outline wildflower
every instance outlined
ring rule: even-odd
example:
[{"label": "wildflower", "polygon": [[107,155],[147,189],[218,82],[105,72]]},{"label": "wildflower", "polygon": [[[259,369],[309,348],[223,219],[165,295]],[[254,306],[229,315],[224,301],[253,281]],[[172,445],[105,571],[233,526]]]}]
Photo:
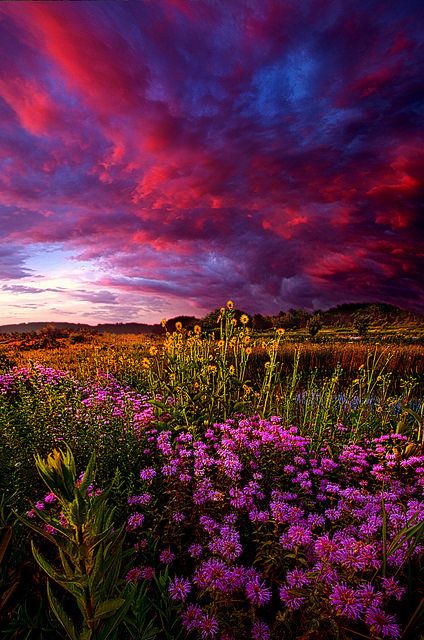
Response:
[{"label": "wildflower", "polygon": [[227,308],[227,309],[232,310],[234,307],[234,302],[232,300],[228,300],[226,304]]},{"label": "wildflower", "polygon": [[153,567],[147,566],[143,568],[142,567],[142,571],[141,575],[144,580],[148,580],[149,581],[153,579],[155,572]]},{"label": "wildflower", "polygon": [[174,512],[172,516],[172,520],[177,523],[180,523],[184,521],[186,517],[183,512]]},{"label": "wildflower", "polygon": [[44,530],[48,533],[52,535],[55,535],[57,532],[56,528],[49,524],[45,524],[44,526]]},{"label": "wildflower", "polygon": [[199,622],[204,614],[200,606],[194,604],[190,604],[182,615],[182,623],[184,627],[185,627],[187,631],[191,631],[199,627],[198,626]]},{"label": "wildflower", "polygon": [[137,513],[136,513],[128,517],[126,529],[128,531],[132,531],[138,528],[142,527],[145,518],[143,514]]},{"label": "wildflower", "polygon": [[177,331],[181,331],[182,329],[182,323],[178,321],[178,322],[175,323],[175,330]]},{"label": "wildflower", "polygon": [[277,335],[280,336],[284,335],[285,331],[285,329],[283,328],[277,328],[276,331]]},{"label": "wildflower", "polygon": [[290,550],[298,546],[305,545],[309,544],[312,540],[312,534],[311,530],[307,526],[300,524],[295,524],[290,526],[286,534],[283,534],[280,539],[280,543],[282,544],[283,548]]},{"label": "wildflower", "polygon": [[249,580],[246,585],[246,595],[251,603],[257,606],[262,606],[266,604],[270,601],[271,597],[271,589],[265,585],[264,581],[260,582],[258,578],[252,579],[254,580]]},{"label": "wildflower", "polygon": [[253,624],[251,632],[251,636],[253,640],[269,640],[270,636],[270,632],[269,627],[266,623],[260,620],[258,620]]},{"label": "wildflower", "polygon": [[383,577],[382,580],[382,585],[383,589],[387,596],[393,597],[397,600],[401,600],[403,596],[404,596],[406,592],[406,588],[400,586],[398,581],[393,577]]},{"label": "wildflower", "polygon": [[249,319],[247,315],[246,314],[242,314],[240,318],[240,322],[241,324],[246,325],[249,321]]},{"label": "wildflower", "polygon": [[281,600],[285,605],[288,608],[292,610],[297,610],[303,605],[305,601],[305,597],[300,595],[297,590],[288,589],[287,587],[283,586],[279,588],[279,595]]},{"label": "wildflower", "polygon": [[198,558],[202,555],[203,551],[202,545],[194,543],[195,544],[190,545],[188,549],[188,551],[189,555],[193,558]]},{"label": "wildflower", "polygon": [[44,502],[47,504],[51,504],[57,501],[57,498],[55,494],[51,492],[44,497]]},{"label": "wildflower", "polygon": [[296,568],[287,572],[287,583],[289,587],[300,587],[305,586],[310,584],[310,580],[307,576],[304,570]]},{"label": "wildflower", "polygon": [[140,471],[140,478],[143,480],[149,480],[153,479],[156,475],[156,471],[152,468],[147,468],[145,469]]},{"label": "wildflower", "polygon": [[138,567],[136,567],[128,571],[127,575],[125,577],[126,582],[130,582],[133,583],[138,582],[142,579],[143,575],[142,569]]},{"label": "wildflower", "polygon": [[200,633],[202,639],[213,638],[217,636],[218,630],[218,623],[215,617],[208,614],[203,614],[199,622],[197,627]]},{"label": "wildflower", "polygon": [[149,350],[149,352],[150,356],[154,356],[156,355],[158,351],[157,347],[153,346],[151,346]]},{"label": "wildflower", "polygon": [[171,599],[175,601],[184,601],[191,590],[191,585],[189,580],[179,577],[175,577],[170,583],[168,589]]},{"label": "wildflower", "polygon": [[172,563],[175,558],[175,554],[169,549],[165,549],[165,550],[161,552],[159,558],[162,563],[167,565]]},{"label": "wildflower", "polygon": [[151,495],[148,493],[142,493],[144,494],[130,496],[127,501],[128,505],[132,506],[133,505],[144,505],[148,504],[151,500]]},{"label": "wildflower", "polygon": [[201,327],[199,325],[195,325],[194,327],[194,331],[195,335],[200,335],[201,333]]},{"label": "wildflower", "polygon": [[344,616],[349,619],[356,620],[361,617],[362,606],[358,596],[354,591],[345,585],[341,584],[336,584],[333,588],[329,599],[331,604],[338,615]]},{"label": "wildflower", "polygon": [[390,640],[395,640],[401,637],[401,633],[400,626],[397,624],[395,616],[385,612],[377,608],[377,609],[371,607],[368,610],[365,617],[366,624],[368,625],[373,636],[376,636],[386,638]]}]

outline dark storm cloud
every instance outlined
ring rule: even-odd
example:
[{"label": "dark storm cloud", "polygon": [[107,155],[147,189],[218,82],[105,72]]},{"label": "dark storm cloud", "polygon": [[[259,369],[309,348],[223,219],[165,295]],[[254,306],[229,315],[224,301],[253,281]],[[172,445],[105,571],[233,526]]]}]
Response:
[{"label": "dark storm cloud", "polygon": [[[33,3],[0,5],[0,31],[5,54],[0,65],[0,215],[2,239],[29,250],[35,243],[59,243],[81,259],[97,261],[101,268],[100,285],[124,292],[139,292],[168,299],[188,299],[201,308],[210,308],[233,296],[241,306],[266,312],[294,306],[323,307],[346,301],[379,300],[422,309],[422,212],[424,163],[422,125],[423,14],[420,3],[289,1],[245,2],[162,0],[153,3],[125,2]],[[23,277],[22,253],[5,259],[10,277]],[[114,293],[100,291],[98,302],[115,303]]]}]

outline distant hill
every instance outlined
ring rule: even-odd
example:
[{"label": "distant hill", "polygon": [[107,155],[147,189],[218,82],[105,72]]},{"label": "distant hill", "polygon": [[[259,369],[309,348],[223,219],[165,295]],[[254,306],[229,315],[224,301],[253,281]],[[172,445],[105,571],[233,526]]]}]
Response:
[{"label": "distant hill", "polygon": [[[87,324],[64,322],[30,322],[16,324],[0,325],[0,334],[28,334],[42,331],[47,327],[53,328],[67,333],[74,332],[82,332],[120,334],[164,334],[164,329],[161,324],[131,323],[102,323],[95,326]],[[179,316],[167,320],[167,327],[168,331],[174,331],[176,322],[180,322],[184,328],[192,328],[199,320],[193,316]]]},{"label": "distant hill", "polygon": [[[394,325],[401,324],[422,324],[424,320],[424,315],[402,309],[393,305],[382,303],[350,303],[341,304],[324,311],[317,311],[313,314],[306,312],[301,309],[291,309],[276,316],[263,316],[256,313],[253,317],[253,325],[260,329],[269,326],[291,326],[304,327],[313,315],[319,314],[324,326],[351,326],[355,318],[358,314],[367,316],[371,323]],[[15,324],[0,325],[0,334],[28,334],[40,331],[49,326],[68,333],[73,332],[83,332],[119,334],[163,334],[164,330],[161,324],[131,323],[100,323],[95,326],[87,324],[64,322],[32,322]],[[176,323],[180,321],[184,328],[192,329],[195,324],[201,324],[202,320],[192,316],[185,316],[181,315],[167,320],[167,330],[171,332],[175,330]],[[215,322],[216,313],[212,312],[205,317],[204,321],[212,315]],[[261,326],[261,322],[265,322],[266,326]]]},{"label": "distant hill", "polygon": [[327,310],[321,313],[323,321],[328,325],[345,326],[352,323],[356,315],[367,315],[372,323],[402,324],[409,323],[417,324],[424,322],[424,315],[402,309],[394,305],[383,303],[351,303],[338,305]]}]

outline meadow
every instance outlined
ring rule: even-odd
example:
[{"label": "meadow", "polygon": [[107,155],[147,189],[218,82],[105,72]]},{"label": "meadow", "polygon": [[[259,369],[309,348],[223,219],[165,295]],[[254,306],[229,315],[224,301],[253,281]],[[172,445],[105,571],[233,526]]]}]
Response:
[{"label": "meadow", "polygon": [[2,496],[0,519],[0,638],[91,639],[242,639],[419,639],[423,616],[424,484],[422,346],[407,340],[338,340],[334,332],[315,341],[277,329],[254,333],[246,315],[237,316],[231,301],[217,313],[212,332],[196,324],[190,331],[178,324],[162,336],[100,336],[81,342],[62,341],[46,348],[9,340],[0,350],[0,488]]}]

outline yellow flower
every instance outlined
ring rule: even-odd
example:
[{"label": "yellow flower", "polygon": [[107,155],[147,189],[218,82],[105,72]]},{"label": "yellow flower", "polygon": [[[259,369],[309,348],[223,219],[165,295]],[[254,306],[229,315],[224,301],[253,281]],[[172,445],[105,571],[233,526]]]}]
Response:
[{"label": "yellow flower", "polygon": [[225,314],[225,308],[223,307],[221,307],[219,312],[221,316]]},{"label": "yellow flower", "polygon": [[145,369],[149,369],[150,367],[150,360],[147,358],[143,358],[142,363],[142,367]]},{"label": "yellow flower", "polygon": [[252,347],[247,347],[245,350],[246,354],[249,355],[252,353]]},{"label": "yellow flower", "polygon": [[149,350],[149,354],[152,356],[154,356],[156,355],[158,351],[157,347],[153,346],[151,346]]},{"label": "yellow flower", "polygon": [[224,340],[220,339],[217,344],[220,348],[224,347],[225,343]]},{"label": "yellow flower", "polygon": [[166,325],[166,318],[163,318],[161,321],[162,328],[163,327],[167,326]]},{"label": "yellow flower", "polygon": [[181,322],[177,322],[176,321],[175,326],[176,331],[181,331],[182,329],[182,324]]},{"label": "yellow flower", "polygon": [[234,302],[232,300],[228,300],[226,304],[227,308],[227,309],[232,310],[234,307]]},{"label": "yellow flower", "polygon": [[284,335],[285,331],[285,329],[283,328],[277,328],[276,331],[277,335],[280,336]]},{"label": "yellow flower", "polygon": [[195,325],[194,328],[194,332],[196,335],[200,335],[201,333],[201,327],[199,325]]},{"label": "yellow flower", "polygon": [[246,324],[249,322],[249,319],[247,315],[245,314],[243,314],[240,318],[240,320],[241,324],[245,325]]},{"label": "yellow flower", "polygon": [[235,371],[235,369],[233,365],[232,364],[229,368],[229,373],[230,375],[234,375]]},{"label": "yellow flower", "polygon": [[238,325],[237,324],[237,320],[236,318],[232,318],[232,319],[231,321],[234,326]]}]

